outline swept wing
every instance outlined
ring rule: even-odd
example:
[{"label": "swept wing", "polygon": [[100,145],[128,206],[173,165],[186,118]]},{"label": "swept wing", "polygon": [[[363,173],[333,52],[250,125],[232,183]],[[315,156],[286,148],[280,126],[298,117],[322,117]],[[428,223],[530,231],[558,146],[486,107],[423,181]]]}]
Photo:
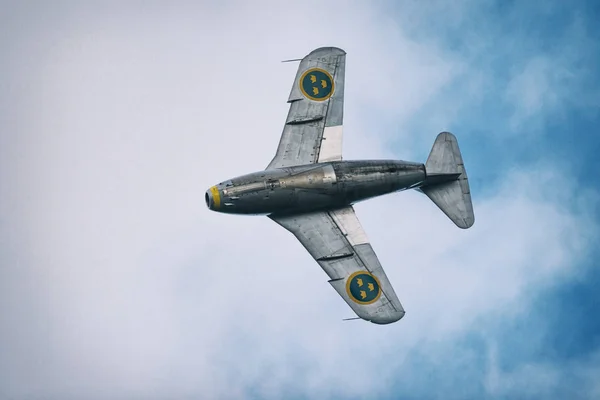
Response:
[{"label": "swept wing", "polygon": [[[341,209],[294,215],[280,215],[270,214],[270,218],[294,234],[297,238],[330,277],[329,282],[360,318],[379,324],[391,323],[400,319],[405,313],[352,207],[348,206]],[[339,48],[325,47],[313,51],[301,60],[288,101],[290,107],[276,155],[266,169],[270,169],[342,160],[342,137],[345,61],[346,53]]]},{"label": "swept wing", "polygon": [[397,321],[402,318],[405,312],[374,251],[354,211],[352,206],[332,211],[322,211],[299,215],[283,216],[269,215],[270,218],[294,234],[297,238],[324,270],[330,278],[329,282],[360,318],[379,324],[385,324]]},{"label": "swept wing", "polygon": [[266,169],[280,168],[284,167],[330,161],[341,160],[345,62],[346,53],[341,49],[333,47],[324,47],[313,51],[301,60],[297,73],[288,101],[290,107],[278,148],[275,156]]}]

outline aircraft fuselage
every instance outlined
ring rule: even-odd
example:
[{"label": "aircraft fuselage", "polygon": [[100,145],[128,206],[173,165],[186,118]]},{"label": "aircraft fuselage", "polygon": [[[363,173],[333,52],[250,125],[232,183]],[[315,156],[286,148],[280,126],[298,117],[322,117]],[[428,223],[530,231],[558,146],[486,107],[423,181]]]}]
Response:
[{"label": "aircraft fuselage", "polygon": [[342,207],[377,196],[420,186],[426,180],[425,164],[402,161],[386,160],[376,161],[338,161],[289,167],[256,172],[231,179],[210,188],[204,196],[208,208],[215,211],[234,214],[252,214],[297,213]]}]

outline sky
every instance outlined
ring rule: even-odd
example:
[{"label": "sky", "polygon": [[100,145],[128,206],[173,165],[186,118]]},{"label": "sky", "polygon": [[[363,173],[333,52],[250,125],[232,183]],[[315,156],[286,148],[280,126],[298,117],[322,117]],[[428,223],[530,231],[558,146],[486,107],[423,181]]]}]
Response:
[{"label": "sky", "polygon": [[[599,267],[600,124],[600,7],[594,2],[460,1],[150,2],[6,2],[0,15],[0,388],[1,399],[398,399],[588,399],[600,397],[600,271]],[[384,326],[341,319],[355,316],[328,283],[326,275],[293,236],[267,218],[225,215],[207,211],[203,198],[207,187],[229,178],[265,168],[274,155],[288,108],[287,99],[298,65],[279,61],[301,57],[323,45],[346,49],[344,158],[425,161],[437,134],[448,129],[457,136],[470,181],[476,220],[471,230],[458,230],[426,197],[414,191],[388,195],[356,205],[356,212],[407,313],[400,322]]]}]

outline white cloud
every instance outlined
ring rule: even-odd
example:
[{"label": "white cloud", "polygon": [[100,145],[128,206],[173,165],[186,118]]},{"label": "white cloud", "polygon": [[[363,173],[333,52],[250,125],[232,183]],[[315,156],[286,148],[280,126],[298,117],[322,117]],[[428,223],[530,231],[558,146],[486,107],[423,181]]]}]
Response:
[{"label": "white cloud", "polygon": [[[536,170],[507,174],[503,187],[475,201],[477,221],[473,230],[459,231],[423,196],[411,193],[389,196],[357,206],[358,213],[388,274],[409,313],[400,323],[384,327],[340,320],[353,314],[327,283],[325,274],[292,236],[266,218],[219,215],[204,209],[203,196],[205,189],[220,180],[266,166],[275,150],[287,109],[286,99],[297,66],[278,61],[302,56],[317,46],[336,45],[348,51],[345,151],[350,158],[390,156],[378,119],[400,122],[441,90],[461,65],[438,55],[437,49],[408,40],[394,22],[367,6],[312,3],[283,5],[278,3],[217,8],[188,4],[176,9],[149,8],[140,13],[125,9],[77,9],[43,25],[11,60],[13,66],[28,64],[26,72],[13,72],[14,84],[29,88],[10,110],[19,118],[14,141],[2,149],[3,199],[0,214],[5,222],[3,252],[10,261],[0,272],[0,332],[2,391],[13,397],[101,398],[172,397],[239,398],[251,386],[259,396],[281,398],[288,389],[321,397],[378,394],[397,379],[408,351],[424,341],[439,341],[465,331],[476,317],[524,300],[528,288],[565,272],[585,245],[586,224],[551,197],[539,196],[544,186]],[[380,110],[377,118],[363,110]]]}]

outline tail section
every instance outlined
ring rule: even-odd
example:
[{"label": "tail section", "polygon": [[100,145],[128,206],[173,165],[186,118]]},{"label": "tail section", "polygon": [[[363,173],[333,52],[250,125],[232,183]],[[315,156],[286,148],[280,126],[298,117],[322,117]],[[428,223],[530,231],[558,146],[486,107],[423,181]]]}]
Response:
[{"label": "tail section", "polygon": [[425,194],[459,227],[465,230],[474,224],[474,215],[467,175],[456,138],[452,133],[443,132],[438,135],[425,165],[427,176],[426,181],[419,189]]}]

